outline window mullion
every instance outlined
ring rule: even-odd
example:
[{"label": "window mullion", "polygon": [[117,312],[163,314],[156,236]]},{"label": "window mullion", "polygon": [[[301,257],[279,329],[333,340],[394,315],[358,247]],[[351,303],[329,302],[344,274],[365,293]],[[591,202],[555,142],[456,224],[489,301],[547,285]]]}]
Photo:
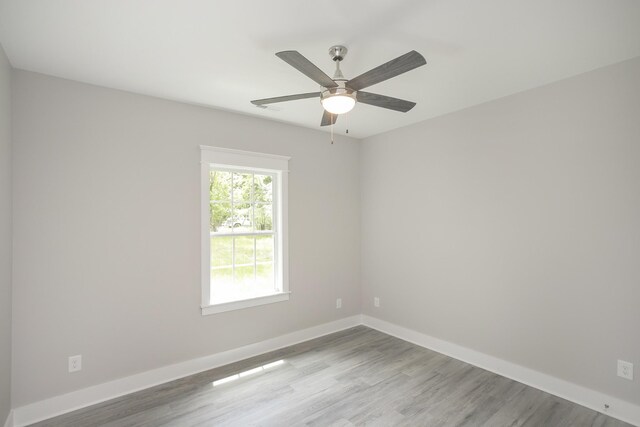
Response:
[{"label": "window mullion", "polygon": [[235,247],[235,243],[236,237],[232,237],[232,259],[231,263],[232,273],[232,282],[235,286],[235,269],[236,271],[235,262],[235,253],[236,255]]},{"label": "window mullion", "polygon": [[252,180],[250,197],[250,201],[252,209],[252,226],[254,232],[255,230],[255,199],[254,194],[255,178],[255,174],[252,174]]},{"label": "window mullion", "polygon": [[[234,193],[235,177],[235,173],[231,173],[231,192],[230,196],[231,200],[231,229],[233,233],[234,228],[233,226],[235,213],[234,202]],[[235,257],[236,253],[235,248],[235,235],[232,239],[232,258],[231,262],[232,274],[232,282],[235,286],[235,275],[236,271],[235,262]]]},{"label": "window mullion", "polygon": [[[251,198],[252,216],[252,226],[254,233],[256,230],[255,207],[255,192],[254,194],[255,186],[255,174],[252,174]],[[253,244],[254,253],[253,251],[254,271],[254,285],[257,280],[257,240],[254,235],[253,240],[254,246]]]},{"label": "window mullion", "polygon": [[272,277],[275,291],[282,290],[282,285],[280,282],[280,278],[282,274],[280,259],[280,243],[279,210],[275,207],[280,205],[280,195],[281,175],[278,174],[272,187],[272,201],[271,205],[272,225],[272,229],[274,233],[274,237],[272,243],[272,251],[273,255],[272,260]]}]

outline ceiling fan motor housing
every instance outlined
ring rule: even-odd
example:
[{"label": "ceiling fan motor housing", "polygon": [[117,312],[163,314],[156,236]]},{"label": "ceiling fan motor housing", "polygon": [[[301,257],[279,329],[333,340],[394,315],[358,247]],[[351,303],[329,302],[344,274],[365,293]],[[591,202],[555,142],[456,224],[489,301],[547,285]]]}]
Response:
[{"label": "ceiling fan motor housing", "polygon": [[355,99],[357,92],[345,86],[345,81],[336,81],[339,87],[331,88],[326,88],[321,94],[321,100],[329,97],[336,96],[344,96],[351,97]]}]

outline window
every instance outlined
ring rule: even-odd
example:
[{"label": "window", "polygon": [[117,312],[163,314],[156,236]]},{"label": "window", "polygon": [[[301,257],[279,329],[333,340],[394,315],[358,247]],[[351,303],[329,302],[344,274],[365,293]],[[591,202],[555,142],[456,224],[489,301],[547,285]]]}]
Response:
[{"label": "window", "polygon": [[288,157],[202,146],[201,151],[202,242],[202,314],[210,314],[287,300],[289,299],[287,259],[287,219]]}]

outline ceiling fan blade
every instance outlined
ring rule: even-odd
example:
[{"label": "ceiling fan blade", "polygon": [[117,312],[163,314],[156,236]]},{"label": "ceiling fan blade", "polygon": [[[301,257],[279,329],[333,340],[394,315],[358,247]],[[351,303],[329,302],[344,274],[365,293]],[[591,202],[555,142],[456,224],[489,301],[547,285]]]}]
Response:
[{"label": "ceiling fan blade", "polygon": [[350,80],[345,84],[350,88],[357,91],[389,79],[426,64],[426,60],[422,55],[415,51],[410,52],[379,66]]},{"label": "ceiling fan blade", "polygon": [[277,56],[319,84],[324,87],[337,87],[338,85],[326,74],[297,51],[284,51],[276,53]]},{"label": "ceiling fan blade", "polygon": [[337,115],[333,114],[330,113],[325,110],[324,110],[321,122],[321,126],[325,126],[330,125],[335,123],[337,119]]},{"label": "ceiling fan blade", "polygon": [[251,103],[258,106],[275,103],[295,100],[311,98],[320,97],[320,92],[315,92],[311,93],[307,93],[276,97],[254,100],[252,100]]},{"label": "ceiling fan blade", "polygon": [[407,112],[413,108],[417,103],[391,97],[362,91],[358,91],[356,95],[358,102],[401,112]]}]

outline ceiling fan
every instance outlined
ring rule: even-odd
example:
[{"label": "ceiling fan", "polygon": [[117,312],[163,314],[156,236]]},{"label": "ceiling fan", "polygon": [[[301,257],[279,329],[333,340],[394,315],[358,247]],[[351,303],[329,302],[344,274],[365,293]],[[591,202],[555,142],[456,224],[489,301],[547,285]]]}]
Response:
[{"label": "ceiling fan", "polygon": [[264,108],[269,104],[294,100],[319,97],[325,110],[322,117],[321,127],[335,123],[338,115],[351,111],[357,102],[402,112],[409,112],[416,104],[412,102],[387,96],[361,91],[365,88],[389,79],[426,64],[425,58],[416,51],[411,51],[360,75],[347,81],[340,70],[340,63],[347,54],[347,48],[338,44],[329,49],[329,54],[336,64],[336,68],[333,78],[331,78],[297,51],[284,51],[276,53],[277,56],[316,82],[322,87],[322,91],[261,99],[251,101],[254,105]]}]

